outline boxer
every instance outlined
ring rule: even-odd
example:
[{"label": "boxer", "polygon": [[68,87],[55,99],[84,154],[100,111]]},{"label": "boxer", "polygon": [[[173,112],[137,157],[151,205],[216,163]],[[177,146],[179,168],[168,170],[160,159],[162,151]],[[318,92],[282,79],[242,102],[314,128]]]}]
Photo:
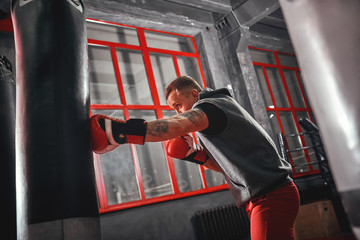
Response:
[{"label": "boxer", "polygon": [[[142,119],[119,120],[102,115],[96,115],[91,118],[93,150],[97,153],[102,153],[110,151],[121,144],[129,143],[142,144],[146,142],[168,141],[166,148],[167,153],[173,157],[201,164],[224,175],[237,206],[246,208],[249,214],[251,225],[251,240],[270,239],[294,239],[294,231],[293,226],[300,204],[298,191],[290,176],[291,166],[280,156],[272,139],[266,132],[231,96],[227,89],[212,90],[208,88],[204,89],[192,78],[188,76],[180,76],[168,85],[166,91],[166,96],[169,106],[177,112],[176,116],[147,122]],[[196,132],[202,146],[195,146],[189,133]]]}]

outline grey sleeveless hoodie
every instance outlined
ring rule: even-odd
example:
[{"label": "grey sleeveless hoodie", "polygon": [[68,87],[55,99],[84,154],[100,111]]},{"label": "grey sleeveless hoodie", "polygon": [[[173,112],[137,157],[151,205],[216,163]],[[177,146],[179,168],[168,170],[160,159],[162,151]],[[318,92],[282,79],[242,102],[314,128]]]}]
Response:
[{"label": "grey sleeveless hoodie", "polygon": [[200,132],[197,133],[200,143],[209,155],[217,164],[223,173],[238,207],[242,206],[253,198],[284,186],[292,181],[289,175],[291,168],[290,164],[281,158],[272,139],[266,132],[231,96],[227,89],[212,90],[206,87],[199,95],[199,101],[194,104],[193,108],[202,103],[209,103],[215,105],[225,113],[227,118],[227,126],[223,132],[216,135],[204,134]]}]

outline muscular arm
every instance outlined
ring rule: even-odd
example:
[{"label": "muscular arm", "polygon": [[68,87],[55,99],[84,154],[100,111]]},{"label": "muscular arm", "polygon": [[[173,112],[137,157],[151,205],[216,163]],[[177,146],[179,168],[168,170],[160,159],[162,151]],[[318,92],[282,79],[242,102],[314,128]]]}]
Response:
[{"label": "muscular arm", "polygon": [[145,139],[146,142],[155,142],[168,140],[180,136],[187,134],[185,133],[200,131],[208,127],[209,123],[206,114],[202,111],[198,109],[193,109],[172,117],[161,119],[156,120],[148,122],[147,127],[147,131]]},{"label": "muscular arm", "polygon": [[[195,110],[190,110],[178,115],[168,118],[156,120],[148,122],[147,129],[147,133],[145,139],[146,142],[152,142],[163,141],[175,138],[175,137],[184,135],[190,132],[200,131],[207,128],[209,124],[208,119],[205,113],[199,109],[193,109]],[[214,171],[221,172],[218,166],[210,159],[208,159],[204,166]]]}]

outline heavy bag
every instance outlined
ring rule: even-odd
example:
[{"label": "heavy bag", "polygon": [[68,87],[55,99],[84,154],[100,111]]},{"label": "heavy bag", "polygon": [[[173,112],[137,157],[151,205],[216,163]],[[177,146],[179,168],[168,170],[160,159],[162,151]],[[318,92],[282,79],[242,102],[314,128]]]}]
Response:
[{"label": "heavy bag", "polygon": [[17,89],[16,98],[17,102],[16,123],[17,127],[16,138],[16,160],[18,168],[17,185],[18,223],[28,225],[61,219],[73,218],[98,217],[97,198],[95,186],[89,127],[89,96],[87,42],[84,10],[82,1],[77,0],[13,0],[11,8],[13,19],[16,51]]}]

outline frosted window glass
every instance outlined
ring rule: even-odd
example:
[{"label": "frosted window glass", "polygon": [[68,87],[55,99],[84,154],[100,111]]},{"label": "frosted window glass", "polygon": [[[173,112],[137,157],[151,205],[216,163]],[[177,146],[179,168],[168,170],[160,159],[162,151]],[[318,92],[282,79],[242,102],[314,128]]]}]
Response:
[{"label": "frosted window glass", "polygon": [[88,46],[89,62],[89,72],[90,92],[91,104],[120,104],[120,100],[118,88],[115,76],[114,69],[111,57],[110,50],[108,47],[92,46]]},{"label": "frosted window glass", "polygon": [[255,66],[255,71],[257,75],[257,77],[259,81],[259,83],[262,93],[265,103],[266,107],[273,108],[274,108],[274,106],[269,90],[264,74],[262,67],[258,66]]},{"label": "frosted window glass", "polygon": [[[172,186],[170,178],[164,151],[162,142],[148,142],[144,145],[136,145],[137,154],[138,154],[139,161],[144,189],[146,198],[148,198],[166,195],[173,194]],[[130,110],[129,114],[131,118],[140,118],[144,119],[148,121],[156,119],[155,112],[148,110]]]},{"label": "frosted window glass", "polygon": [[173,35],[158,33],[157,32],[145,31],[145,36],[147,44],[148,47],[155,48],[170,50],[175,51],[188,52],[195,53],[193,43],[191,38]]},{"label": "frosted window glass", "polygon": [[[191,162],[174,158],[173,160],[174,162],[175,169],[178,185],[181,192],[185,192],[198,190],[202,188],[202,184],[199,165]],[[168,117],[176,115],[176,111],[163,111],[164,117]]]},{"label": "frosted window glass", "polygon": [[139,42],[137,33],[136,29],[130,28],[114,25],[100,23],[96,23],[87,21],[86,26],[87,24],[87,35],[89,39],[99,40],[111,42],[121,43],[133,45],[139,45]]},{"label": "frosted window glass", "polygon": [[[130,145],[126,144],[118,147],[114,150],[105,154],[100,155],[102,169],[106,190],[108,202],[109,205],[113,205],[117,204],[131,201],[140,200],[139,190],[135,172],[134,167],[132,154]],[[92,113],[95,114],[102,114],[113,117],[117,118],[124,119],[123,112],[120,110],[93,110]]]},{"label": "frosted window glass", "polygon": [[279,73],[278,69],[270,68],[266,68],[266,72],[271,86],[272,92],[274,96],[277,107],[289,107],[289,104],[284,87]]},{"label": "frosted window glass", "polygon": [[283,70],[283,71],[286,81],[291,97],[294,107],[305,107],[305,102],[298,83],[295,72],[291,70]]},{"label": "frosted window glass", "polygon": [[148,105],[153,104],[153,102],[149,86],[148,80],[142,55],[143,54],[139,51],[123,49],[116,49],[119,67],[127,104]]},{"label": "frosted window glass", "polygon": [[249,48],[250,56],[251,54],[251,59],[253,62],[257,62],[271,64],[276,64],[276,62],[273,53],[268,51],[262,51],[255,49]]},{"label": "frosted window glass", "polygon": [[296,57],[292,55],[282,54],[278,54],[279,60],[280,60],[280,64],[284,66],[294,67],[298,67],[298,65]]},{"label": "frosted window glass", "polygon": [[166,96],[165,94],[167,85],[173,80],[177,77],[174,64],[173,59],[171,55],[161,54],[151,53],[150,56],[152,66],[155,79],[159,98],[160,100],[160,104],[163,105],[167,105]]},{"label": "frosted window glass", "polygon": [[179,56],[178,55],[177,60],[179,67],[181,76],[182,75],[187,75],[193,77],[203,88],[203,85],[199,67],[198,62],[196,58]]}]

